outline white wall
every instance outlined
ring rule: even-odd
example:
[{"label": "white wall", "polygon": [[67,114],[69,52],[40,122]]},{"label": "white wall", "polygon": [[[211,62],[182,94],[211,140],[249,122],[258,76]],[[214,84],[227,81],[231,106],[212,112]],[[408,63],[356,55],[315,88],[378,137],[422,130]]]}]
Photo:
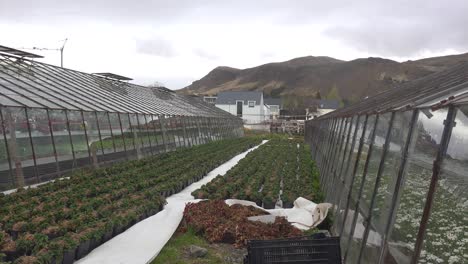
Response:
[{"label": "white wall", "polygon": [[[248,104],[243,104],[243,114],[242,119],[247,123],[258,123],[264,121],[265,119],[263,104],[259,105],[256,104],[254,107],[249,107]],[[237,105],[217,104],[215,106],[234,115],[237,115]]]}]

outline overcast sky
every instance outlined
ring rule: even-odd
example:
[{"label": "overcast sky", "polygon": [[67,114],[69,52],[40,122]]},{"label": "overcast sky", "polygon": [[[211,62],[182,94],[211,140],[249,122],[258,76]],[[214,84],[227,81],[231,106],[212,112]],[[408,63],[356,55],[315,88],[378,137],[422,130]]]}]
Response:
[{"label": "overcast sky", "polygon": [[[135,0],[131,1],[117,0],[29,0],[0,0],[0,44],[18,48],[59,48],[62,40],[68,38],[64,55],[65,66],[87,72],[112,72],[134,78],[136,83],[147,84],[158,81],[173,89],[181,88],[202,77],[215,67],[221,65],[242,68],[247,68],[274,61],[281,61],[308,55],[333,57],[346,60],[372,56],[385,57],[400,61],[425,57],[468,52],[468,0],[435,0],[389,1],[369,0],[361,1],[267,0],[238,0],[234,1],[214,0]],[[34,51],[47,57],[41,61],[60,65],[59,51]]]}]

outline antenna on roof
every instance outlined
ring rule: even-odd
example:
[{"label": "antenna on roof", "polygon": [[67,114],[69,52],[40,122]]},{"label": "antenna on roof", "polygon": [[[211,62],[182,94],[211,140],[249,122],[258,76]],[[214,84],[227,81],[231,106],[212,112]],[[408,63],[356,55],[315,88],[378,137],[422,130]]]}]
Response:
[{"label": "antenna on roof", "polygon": [[16,49],[0,45],[0,54],[13,55],[18,56],[22,58],[44,58],[43,56],[31,53]]},{"label": "antenna on roof", "polygon": [[41,48],[37,47],[27,48],[21,48],[23,49],[38,50],[55,51],[60,51],[61,61],[61,66],[63,69],[63,52],[68,39],[68,38],[63,39],[65,40],[60,40],[64,42],[60,48],[50,49],[52,48]]}]

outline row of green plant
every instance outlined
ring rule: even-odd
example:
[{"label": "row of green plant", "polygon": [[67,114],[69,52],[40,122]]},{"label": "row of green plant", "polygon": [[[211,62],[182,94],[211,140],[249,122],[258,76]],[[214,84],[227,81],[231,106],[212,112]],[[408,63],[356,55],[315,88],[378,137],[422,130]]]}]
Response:
[{"label": "row of green plant", "polygon": [[260,139],[252,138],[225,140],[179,150],[140,160],[124,162],[111,167],[94,170],[83,170],[75,173],[67,179],[59,180],[42,185],[36,188],[20,189],[15,193],[0,196],[0,253],[4,254],[4,261],[35,263],[71,263],[87,254],[91,250],[141,220],[160,211],[164,207],[166,197],[181,190],[191,183],[200,179],[209,172],[234,156],[259,143]]},{"label": "row of green plant", "polygon": [[[159,130],[156,135],[154,132],[137,132],[136,135],[132,132],[125,132],[119,135],[115,135],[112,137],[107,137],[101,140],[94,142],[91,146],[97,149],[113,149],[114,144],[116,148],[121,149],[125,146],[127,149],[132,148],[137,145],[147,145],[151,144],[153,146],[160,145],[164,143],[168,144],[176,142],[177,144],[178,140],[184,141],[183,140],[184,137],[190,138],[201,137],[207,136],[203,134],[199,135],[199,129],[187,128],[184,135],[184,129],[180,128],[178,129],[167,129],[165,137],[163,138],[164,133]],[[175,137],[181,137],[178,139]]]},{"label": "row of green plant", "polygon": [[223,199],[233,198],[253,201],[266,208],[274,208],[279,199],[281,199],[284,207],[292,207],[295,199],[302,197],[309,199],[315,202],[322,202],[323,196],[320,190],[318,172],[311,158],[308,146],[304,144],[302,140],[291,140],[279,137],[271,140],[250,153],[243,159],[224,176],[219,176],[209,183],[192,193],[196,198]]}]

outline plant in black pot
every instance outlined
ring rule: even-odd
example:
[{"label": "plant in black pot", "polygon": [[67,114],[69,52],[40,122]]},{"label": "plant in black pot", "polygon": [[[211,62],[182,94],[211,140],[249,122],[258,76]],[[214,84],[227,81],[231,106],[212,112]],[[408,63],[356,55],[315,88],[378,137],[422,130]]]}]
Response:
[{"label": "plant in black pot", "polygon": [[34,256],[21,256],[12,263],[15,264],[34,264],[38,263],[38,258]]},{"label": "plant in black pot", "polygon": [[283,202],[283,208],[291,208],[293,207],[294,199],[294,195],[289,191],[285,191],[281,197]]},{"label": "plant in black pot", "polygon": [[9,239],[4,241],[0,247],[0,252],[4,254],[7,261],[12,261],[18,257],[19,255],[18,250],[17,252],[16,242],[9,238]]},{"label": "plant in black pot", "polygon": [[20,254],[27,255],[31,254],[34,247],[34,235],[29,233],[26,233],[26,234],[19,236],[17,240],[16,239],[16,244],[17,252]]},{"label": "plant in black pot", "polygon": [[103,228],[103,235],[101,243],[102,244],[106,242],[112,238],[113,237],[114,223],[113,221],[106,221]]},{"label": "plant in black pot", "polygon": [[46,235],[50,240],[58,237],[63,234],[59,226],[55,225],[51,225],[42,230],[41,233],[42,234]]},{"label": "plant in black pot", "polygon": [[[62,238],[58,238],[49,242],[49,245],[38,253],[38,255],[42,260],[42,258],[46,259],[50,259],[50,263],[61,264],[64,257],[64,248],[65,242]],[[73,254],[73,258],[74,260],[74,256]],[[43,263],[47,263],[49,262],[45,262]]]},{"label": "plant in black pot", "polygon": [[49,242],[49,238],[45,235],[40,233],[37,233],[33,235],[33,246],[32,253],[34,254],[47,247]]},{"label": "plant in black pot", "polygon": [[90,236],[90,242],[89,251],[91,251],[97,247],[102,243],[102,241],[104,234],[106,231],[105,223],[101,222],[96,222],[93,229],[89,236]]},{"label": "plant in black pot", "polygon": [[275,201],[273,200],[271,195],[267,195],[263,197],[263,208],[268,209],[274,209],[275,207]]},{"label": "plant in black pot", "polygon": [[124,230],[124,224],[123,217],[119,215],[114,215],[113,217],[112,215],[111,221],[113,228],[113,235],[114,237],[123,232]]},{"label": "plant in black pot", "polygon": [[[49,244],[45,247],[44,247],[35,254],[36,258],[37,258],[37,262],[34,263],[49,264],[58,264],[57,260],[56,262],[56,256],[55,258],[54,253],[50,248],[50,244]],[[62,253],[59,254],[62,255]]]},{"label": "plant in black pot", "polygon": [[62,264],[70,264],[74,262],[75,257],[77,248],[79,243],[79,239],[77,238],[76,233],[68,233],[62,238],[63,244],[62,242],[63,248],[63,259]]},{"label": "plant in black pot", "polygon": [[93,228],[87,227],[78,232],[75,237],[77,238],[79,243],[76,252],[75,259],[77,260],[83,257],[87,254],[88,254],[92,237]]},{"label": "plant in black pot", "polygon": [[24,232],[28,229],[29,225],[26,221],[20,221],[13,224],[11,231],[11,235],[15,240],[18,237],[21,232]]}]

